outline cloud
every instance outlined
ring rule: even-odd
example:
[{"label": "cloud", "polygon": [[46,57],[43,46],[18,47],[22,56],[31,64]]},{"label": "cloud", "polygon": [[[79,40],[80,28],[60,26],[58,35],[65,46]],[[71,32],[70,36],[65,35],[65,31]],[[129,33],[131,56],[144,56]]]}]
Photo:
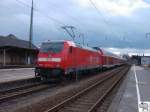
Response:
[{"label": "cloud", "polygon": [[91,4],[93,4],[90,2],[93,2],[98,9],[102,12],[104,13],[108,13],[109,15],[118,16],[129,16],[134,12],[141,8],[150,8],[150,4],[147,3],[142,0],[78,0],[78,4],[82,7],[87,8],[91,8]]},{"label": "cloud", "polygon": [[[143,48],[147,49],[150,48],[150,43],[149,45],[150,38],[145,38],[145,33],[149,31],[150,22],[148,18],[150,18],[149,11],[149,4],[144,2],[141,0],[92,0],[104,15],[104,17],[100,17],[97,12],[90,3],[89,0],[50,0],[48,1],[34,0],[34,7],[40,11],[34,10],[33,39],[33,43],[38,44],[43,41],[53,39],[71,39],[69,35],[65,31],[61,29],[62,24],[56,21],[64,22],[64,25],[72,25],[76,27],[75,32],[77,37],[75,42],[82,43],[82,38],[78,37],[79,33],[84,33],[85,41],[90,46],[113,47],[117,47],[122,48],[126,47],[137,48]],[[5,0],[1,0],[0,5],[0,35],[7,35],[10,33],[14,34],[20,38],[28,40],[29,33],[30,11],[29,7],[21,3],[22,2],[31,6],[31,0]],[[107,15],[116,15],[111,17],[107,18]],[[107,23],[103,20],[108,18]],[[129,17],[124,17],[129,15],[133,15]],[[52,20],[53,17],[57,21]],[[117,16],[121,14],[123,16]],[[17,1],[22,1],[18,3]]]},{"label": "cloud", "polygon": [[134,55],[138,55],[142,56],[144,54],[146,56],[150,56],[150,49],[143,49],[129,48],[119,48],[109,47],[107,48],[103,48],[106,50],[118,55],[128,54],[130,56]]}]

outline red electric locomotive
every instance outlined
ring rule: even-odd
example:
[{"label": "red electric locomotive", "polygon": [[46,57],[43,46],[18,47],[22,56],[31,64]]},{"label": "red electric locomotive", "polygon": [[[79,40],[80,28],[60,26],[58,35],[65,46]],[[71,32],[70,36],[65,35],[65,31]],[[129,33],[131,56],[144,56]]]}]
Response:
[{"label": "red electric locomotive", "polygon": [[48,79],[58,77],[60,78],[68,76],[70,77],[71,76],[76,72],[85,70],[94,69],[101,69],[102,67],[103,62],[102,61],[102,52],[98,50],[92,48],[79,45],[78,45],[71,41],[51,41],[47,42],[43,42],[41,46],[40,51],[38,55],[37,68],[36,66],[35,72],[36,76],[39,76],[43,78]]}]

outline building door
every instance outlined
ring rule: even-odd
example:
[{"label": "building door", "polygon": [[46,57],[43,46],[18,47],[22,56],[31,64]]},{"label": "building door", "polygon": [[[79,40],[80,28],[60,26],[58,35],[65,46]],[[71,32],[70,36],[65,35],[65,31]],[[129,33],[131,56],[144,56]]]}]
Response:
[{"label": "building door", "polygon": [[27,64],[30,65],[31,63],[31,57],[29,55],[27,59]]}]

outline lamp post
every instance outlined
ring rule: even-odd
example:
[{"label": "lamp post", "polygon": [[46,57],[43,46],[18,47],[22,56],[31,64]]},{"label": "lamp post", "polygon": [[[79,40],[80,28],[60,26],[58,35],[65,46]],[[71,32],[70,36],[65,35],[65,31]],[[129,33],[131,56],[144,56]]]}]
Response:
[{"label": "lamp post", "polygon": [[30,24],[29,37],[29,48],[31,48],[32,44],[33,31],[33,8],[34,10],[33,5],[33,0],[32,1],[31,13],[30,18]]},{"label": "lamp post", "polygon": [[7,65],[6,64],[6,49],[4,47],[3,52],[3,66]]}]

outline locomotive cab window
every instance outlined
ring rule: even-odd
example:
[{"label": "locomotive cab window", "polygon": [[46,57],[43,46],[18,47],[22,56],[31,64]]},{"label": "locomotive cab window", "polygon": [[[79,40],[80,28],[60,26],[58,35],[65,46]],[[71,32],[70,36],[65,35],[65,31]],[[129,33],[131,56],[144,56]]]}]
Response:
[{"label": "locomotive cab window", "polygon": [[69,47],[69,53],[73,53],[72,52],[73,47],[71,47],[73,46]]},{"label": "locomotive cab window", "polygon": [[42,52],[47,52],[58,53],[62,51],[64,47],[64,43],[62,42],[44,42],[46,43],[42,43],[40,50]]}]

